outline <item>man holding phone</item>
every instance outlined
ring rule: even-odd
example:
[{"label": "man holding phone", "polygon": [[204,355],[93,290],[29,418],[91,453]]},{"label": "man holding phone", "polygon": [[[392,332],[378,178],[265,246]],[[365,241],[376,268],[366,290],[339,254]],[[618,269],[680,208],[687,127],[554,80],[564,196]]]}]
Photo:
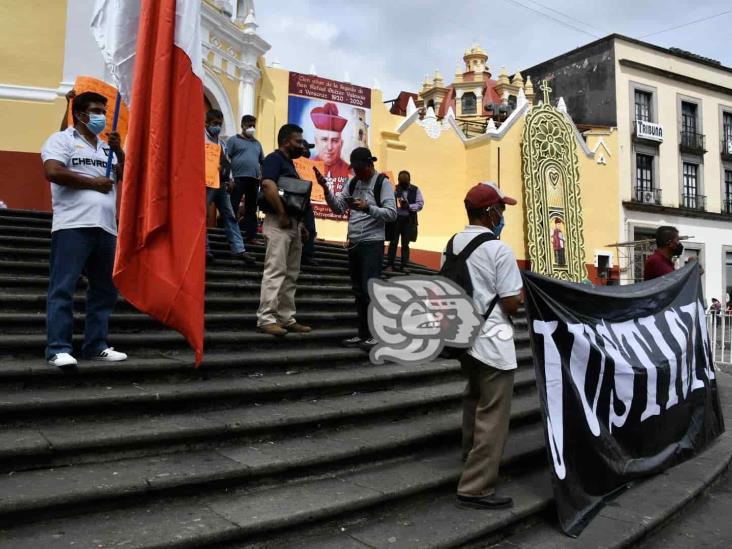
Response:
[{"label": "man holding phone", "polygon": [[343,341],[344,346],[360,348],[369,351],[376,343],[370,332],[368,324],[368,307],[370,300],[368,292],[368,282],[373,278],[381,278],[384,251],[385,223],[395,221],[397,213],[393,188],[387,178],[375,170],[374,163],[375,159],[368,148],[358,147],[353,150],[350,156],[350,163],[356,177],[336,196],[332,194],[323,175],[315,168],[316,179],[323,189],[327,203],[334,213],[341,214],[350,208],[348,227],[348,250],[349,268],[358,316],[358,336]]},{"label": "man holding phone", "polygon": [[401,238],[401,256],[400,271],[408,274],[408,267],[410,251],[409,244],[417,239],[418,213],[424,206],[424,199],[421,192],[417,186],[411,184],[411,175],[407,170],[401,170],[398,175],[398,183],[395,191],[395,195],[398,201],[397,220],[391,225],[390,238],[386,272],[394,272],[397,247]]}]

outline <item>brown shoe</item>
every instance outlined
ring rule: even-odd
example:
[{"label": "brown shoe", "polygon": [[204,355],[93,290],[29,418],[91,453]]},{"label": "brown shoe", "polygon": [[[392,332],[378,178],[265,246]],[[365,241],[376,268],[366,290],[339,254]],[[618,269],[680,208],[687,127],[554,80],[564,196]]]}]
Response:
[{"label": "brown shoe", "polygon": [[257,327],[257,332],[271,335],[279,337],[285,336],[289,332],[280,325],[276,323],[271,323]]},{"label": "brown shoe", "polygon": [[312,331],[312,329],[310,326],[304,325],[296,322],[291,324],[283,327],[287,332],[298,333],[308,333]]}]

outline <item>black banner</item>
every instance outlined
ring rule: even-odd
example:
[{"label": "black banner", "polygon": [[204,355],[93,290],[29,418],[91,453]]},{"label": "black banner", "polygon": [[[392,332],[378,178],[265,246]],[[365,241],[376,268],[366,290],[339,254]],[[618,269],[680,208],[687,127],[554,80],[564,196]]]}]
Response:
[{"label": "black banner", "polygon": [[524,273],[528,319],[554,491],[561,527],[566,534],[576,537],[607,500],[637,478],[655,474],[692,456],[724,431],[709,341],[698,265],[694,262],[683,269],[651,281],[626,286],[598,287],[564,282],[531,273]]}]

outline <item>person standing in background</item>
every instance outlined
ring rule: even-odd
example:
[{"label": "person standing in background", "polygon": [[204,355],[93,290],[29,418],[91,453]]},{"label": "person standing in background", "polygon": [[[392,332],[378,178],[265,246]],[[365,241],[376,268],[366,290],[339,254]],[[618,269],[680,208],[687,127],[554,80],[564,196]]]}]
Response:
[{"label": "person standing in background", "polygon": [[398,175],[398,183],[394,193],[397,205],[397,219],[386,229],[390,239],[386,272],[394,272],[397,247],[401,238],[401,255],[400,272],[408,273],[409,256],[410,252],[409,247],[410,242],[416,241],[418,224],[417,214],[424,208],[424,199],[421,192],[417,186],[411,184],[411,174],[403,169]]},{"label": "person standing in background", "polygon": [[230,160],[234,182],[230,192],[232,211],[239,212],[240,203],[243,196],[244,202],[243,227],[247,244],[253,244],[257,234],[257,197],[260,189],[261,167],[264,161],[263,149],[261,143],[254,137],[256,129],[256,118],[251,115],[243,115],[241,122],[242,132],[229,138],[226,144],[226,153]]}]

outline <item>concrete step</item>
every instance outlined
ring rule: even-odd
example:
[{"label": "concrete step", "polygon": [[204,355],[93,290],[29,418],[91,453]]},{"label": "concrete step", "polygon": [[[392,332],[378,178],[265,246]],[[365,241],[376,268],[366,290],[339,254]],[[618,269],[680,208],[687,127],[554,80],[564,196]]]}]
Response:
[{"label": "concrete step", "polygon": [[257,350],[239,350],[227,352],[213,351],[205,353],[203,362],[196,370],[192,351],[161,353],[157,356],[146,358],[133,355],[125,362],[109,363],[80,360],[79,367],[75,373],[64,372],[57,368],[51,367],[38,354],[29,358],[6,358],[0,361],[0,383],[12,384],[23,387],[54,386],[72,381],[84,386],[95,383],[107,385],[112,380],[188,380],[246,376],[289,371],[298,372],[317,366],[322,368],[347,363],[356,366],[369,363],[366,354],[360,349],[338,347],[325,347],[303,348],[285,346],[265,351]]},{"label": "concrete step", "polygon": [[[345,292],[337,291],[331,292],[325,287],[324,291],[309,291],[305,289],[296,293],[296,305],[299,311],[354,311],[354,297]],[[26,311],[45,312],[47,296],[46,292],[36,290],[19,292],[0,292],[0,310],[8,312],[17,312]],[[249,295],[221,295],[215,294],[206,296],[206,312],[243,311],[250,311],[255,312],[258,308],[260,299],[258,294],[253,293]],[[115,308],[115,312],[136,312],[133,306],[120,297]],[[78,292],[74,298],[74,309],[83,312],[85,303],[84,292]]]},{"label": "concrete step", "polygon": [[[537,467],[536,469],[503,471],[500,481],[500,493],[513,498],[514,506],[509,510],[490,511],[459,507],[456,503],[454,484],[449,483],[437,489],[424,492],[381,508],[369,509],[330,521],[287,531],[275,536],[260,536],[258,541],[237,542],[225,545],[226,549],[296,549],[307,548],[330,549],[418,549],[464,547],[483,547],[510,534],[517,529],[531,528],[552,506],[553,500],[549,474],[545,468]],[[526,549],[545,546],[538,544],[522,546]],[[520,546],[509,545],[505,549],[515,549]],[[512,451],[508,442],[507,452]]]},{"label": "concrete step", "polygon": [[[347,426],[330,431],[278,440],[264,440],[154,458],[132,458],[107,463],[81,464],[60,468],[19,472],[0,477],[0,523],[28,521],[21,516],[32,511],[33,520],[38,520],[38,514],[58,509],[85,506],[117,497],[121,494],[147,497],[194,486],[199,491],[225,481],[228,486],[246,483],[250,485],[282,475],[299,476],[305,471],[340,463],[356,464],[405,454],[421,446],[455,445],[460,439],[460,413],[456,411],[408,417],[397,421],[362,427]],[[531,450],[543,451],[542,427],[535,425],[517,429],[512,436],[534,441],[523,449],[527,456]],[[207,464],[205,468],[198,467],[202,462]]]},{"label": "concrete step", "polygon": [[[239,287],[243,285],[261,285],[261,274],[253,271],[219,270],[210,267],[206,273],[206,286],[207,290],[217,289],[226,290]],[[29,273],[18,272],[14,273],[0,274],[0,287],[35,287],[48,288],[48,273]],[[301,274],[298,277],[298,283],[304,286],[313,285],[325,285],[351,288],[350,277],[334,275]],[[80,277],[79,287],[86,287],[84,279]]]},{"label": "concrete step", "polygon": [[[302,347],[323,346],[327,344],[337,345],[344,339],[352,337],[358,333],[355,327],[324,328],[316,327],[312,332],[304,334],[290,333],[283,337],[276,337],[256,332],[254,329],[243,329],[236,331],[210,331],[205,334],[204,349],[210,348],[215,350],[238,349],[245,347],[249,349],[271,349],[297,345]],[[132,353],[138,356],[149,356],[149,354],[171,349],[188,349],[188,344],[182,335],[172,330],[157,331],[145,330],[138,332],[117,332],[109,335],[108,344],[124,352]],[[21,333],[23,334],[0,334],[0,354],[23,352],[42,352],[46,344],[46,335],[41,333],[33,334]],[[74,349],[78,352],[83,342],[83,334],[75,334],[73,338]]]},{"label": "concrete step", "polygon": [[[26,525],[5,527],[0,533],[0,547],[26,548],[87,547],[109,547],[131,545],[137,547],[188,547],[219,546],[224,542],[247,541],[257,536],[278,535],[299,525],[314,524],[347,514],[351,516],[367,509],[383,508],[455,483],[461,468],[459,454],[451,450],[442,450],[378,462],[370,466],[351,467],[332,475],[265,487],[224,489],[214,492],[168,500],[164,498],[120,509],[93,512]],[[508,465],[524,456],[541,450],[541,438],[532,433],[526,436],[509,436],[503,463]],[[519,474],[515,478],[515,486],[528,486],[537,484],[539,476]],[[506,523],[515,523],[521,519],[505,511]]]},{"label": "concrete step", "polygon": [[[0,387],[0,418],[5,421],[11,418],[52,417],[94,413],[96,418],[107,410],[119,407],[121,413],[137,414],[142,411],[155,411],[185,407],[187,412],[199,409],[221,408],[231,404],[272,401],[278,399],[300,399],[336,393],[340,394],[373,391],[388,386],[395,389],[424,383],[460,379],[460,367],[456,361],[437,361],[423,364],[374,366],[365,361],[365,354],[359,364],[284,373],[263,372],[237,378],[203,379],[160,383],[142,378],[131,384],[126,379],[104,386],[80,386],[77,376],[64,376],[55,387]],[[519,383],[528,384],[534,380],[532,369],[524,368],[519,377]]]},{"label": "concrete step", "polygon": [[[113,461],[124,457],[147,456],[221,445],[227,441],[248,440],[285,433],[291,436],[296,433],[376,420],[382,422],[405,417],[423,411],[434,411],[447,407],[457,409],[464,386],[464,381],[448,381],[434,384],[304,400],[260,403],[252,398],[245,404],[219,409],[192,412],[140,413],[130,418],[130,411],[111,407],[103,417],[73,416],[27,422],[6,423],[0,434],[0,471],[17,471],[85,462]],[[512,421],[520,423],[535,423],[539,416],[538,402],[532,379],[528,379],[521,385],[517,385],[517,394],[512,406]]]},{"label": "concrete step", "polygon": [[[51,234],[50,229],[31,227],[0,225],[0,246],[12,248],[41,249],[50,249]],[[343,261],[347,259],[346,249],[323,246],[316,240],[316,250],[318,259],[331,259]],[[225,234],[209,232],[210,249],[215,252],[220,252],[222,256],[231,251]],[[247,250],[256,254],[262,254],[265,249],[264,239],[257,239],[255,243],[246,245]]]},{"label": "concrete step", "polygon": [[[5,334],[21,333],[32,334],[46,332],[46,317],[44,312],[0,313],[0,331]],[[297,314],[298,321],[310,325],[324,327],[344,326],[355,327],[357,323],[357,315],[355,311],[347,312],[330,311],[332,312],[304,311]],[[244,313],[226,312],[224,313],[210,313],[205,315],[205,324],[207,331],[228,329],[235,327],[242,329],[256,329],[256,313]],[[168,329],[150,317],[138,312],[113,313],[110,322],[110,331],[117,333],[129,330],[163,330]],[[74,313],[74,331],[83,331],[85,315],[81,313]]]}]

